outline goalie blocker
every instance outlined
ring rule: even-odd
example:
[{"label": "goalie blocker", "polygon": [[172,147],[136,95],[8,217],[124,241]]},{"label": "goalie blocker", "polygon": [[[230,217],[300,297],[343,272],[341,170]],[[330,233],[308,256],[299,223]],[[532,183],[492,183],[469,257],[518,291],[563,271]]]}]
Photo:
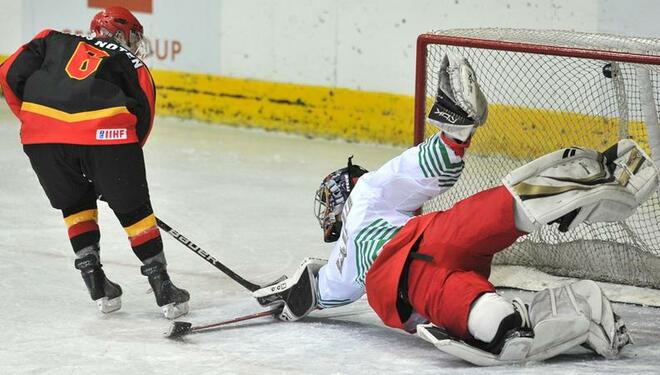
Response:
[{"label": "goalie blocker", "polygon": [[253,295],[261,306],[283,306],[282,311],[275,318],[286,321],[294,321],[304,317],[317,308],[317,275],[321,267],[327,263],[327,260],[315,258],[306,258],[301,264],[292,277],[273,285],[265,287],[253,292]]}]

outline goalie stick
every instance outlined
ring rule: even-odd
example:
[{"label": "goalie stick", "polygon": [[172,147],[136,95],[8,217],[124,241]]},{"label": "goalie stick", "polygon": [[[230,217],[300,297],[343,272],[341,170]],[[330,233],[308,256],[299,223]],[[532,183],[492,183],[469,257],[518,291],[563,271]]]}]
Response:
[{"label": "goalie stick", "polygon": [[252,283],[240,276],[223,264],[190,240],[164,222],[160,219],[156,218],[158,226],[169,234],[182,244],[232,279],[251,292],[253,292],[265,286],[275,284],[285,279],[287,276],[282,276],[277,280],[269,284],[263,286]]},{"label": "goalie stick", "polygon": [[222,326],[243,321],[269,316],[273,316],[280,313],[283,307],[279,306],[270,310],[246,315],[218,322],[195,326],[192,323],[183,321],[175,321],[171,323],[169,330],[164,334],[168,338],[175,339],[189,334],[205,332],[208,331],[213,330]]}]

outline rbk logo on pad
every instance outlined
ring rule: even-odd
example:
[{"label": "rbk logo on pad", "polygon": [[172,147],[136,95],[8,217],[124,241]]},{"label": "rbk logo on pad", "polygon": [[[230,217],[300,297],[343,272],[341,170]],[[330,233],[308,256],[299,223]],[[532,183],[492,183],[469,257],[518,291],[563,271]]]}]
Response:
[{"label": "rbk logo on pad", "polygon": [[127,139],[128,135],[127,133],[127,129],[123,128],[118,129],[98,129],[96,132],[96,140],[122,140]]},{"label": "rbk logo on pad", "polygon": [[443,111],[438,108],[436,108],[434,112],[435,115],[445,118],[449,123],[454,124],[458,121],[458,117],[448,112]]},{"label": "rbk logo on pad", "polygon": [[474,120],[470,118],[466,112],[455,104],[454,105],[453,101],[448,97],[439,89],[434,103],[428,116],[428,119],[442,123],[446,123],[454,125],[474,125]]}]

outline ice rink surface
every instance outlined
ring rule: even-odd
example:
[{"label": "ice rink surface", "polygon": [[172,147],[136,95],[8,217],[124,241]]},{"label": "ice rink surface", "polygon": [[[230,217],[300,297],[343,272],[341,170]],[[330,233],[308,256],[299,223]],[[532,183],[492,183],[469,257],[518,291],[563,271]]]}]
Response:
[{"label": "ice rink surface", "polygon": [[[281,323],[265,318],[175,341],[162,337],[170,323],[162,317],[123,231],[107,205],[100,203],[101,251],[105,272],[124,288],[123,310],[106,316],[98,312],[73,264],[74,259],[60,212],[51,208],[20,146],[18,124],[3,104],[0,117],[0,281],[2,336],[0,340],[0,374],[437,374],[458,373],[481,374],[660,374],[660,309],[617,304],[614,309],[624,317],[637,343],[624,349],[620,360],[601,360],[581,348],[546,362],[495,368],[476,368],[444,354],[417,337],[383,327],[364,299],[350,306],[317,312],[301,322]],[[156,215],[240,274],[257,283],[271,281],[283,274],[291,274],[304,256],[327,257],[330,247],[322,242],[320,230],[313,215],[313,195],[322,177],[345,164],[347,155],[355,155],[354,162],[371,170],[400,152],[400,148],[320,140],[164,118],[159,118],[145,149],[152,200]],[[191,313],[184,319],[198,324],[261,311],[249,293],[163,232],[170,273],[176,284],[191,291]],[[507,295],[522,293],[505,291]]]}]

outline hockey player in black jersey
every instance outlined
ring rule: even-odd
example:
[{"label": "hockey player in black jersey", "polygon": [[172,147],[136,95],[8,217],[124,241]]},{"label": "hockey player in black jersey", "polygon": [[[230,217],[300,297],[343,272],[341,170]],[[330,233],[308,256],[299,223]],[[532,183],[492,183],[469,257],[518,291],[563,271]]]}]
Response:
[{"label": "hockey player in black jersey", "polygon": [[121,287],[106,277],[100,260],[99,243],[100,235],[97,217],[97,198],[106,201],[124,227],[133,251],[143,264],[141,271],[148,279],[160,307],[167,318],[175,318],[188,312],[189,292],[173,285],[167,272],[162,241],[150,201],[142,148],[152,128],[155,102],[155,89],[150,72],[139,57],[144,50],[143,27],[130,11],[121,7],[110,7],[95,15],[90,26],[93,36],[70,35],[52,30],[44,30],[28,43],[22,46],[0,66],[0,84],[10,108],[21,121],[21,141],[33,168],[52,206],[62,211],[71,244],[76,255],[75,267],[80,270],[91,297],[105,314],[121,308]]}]

